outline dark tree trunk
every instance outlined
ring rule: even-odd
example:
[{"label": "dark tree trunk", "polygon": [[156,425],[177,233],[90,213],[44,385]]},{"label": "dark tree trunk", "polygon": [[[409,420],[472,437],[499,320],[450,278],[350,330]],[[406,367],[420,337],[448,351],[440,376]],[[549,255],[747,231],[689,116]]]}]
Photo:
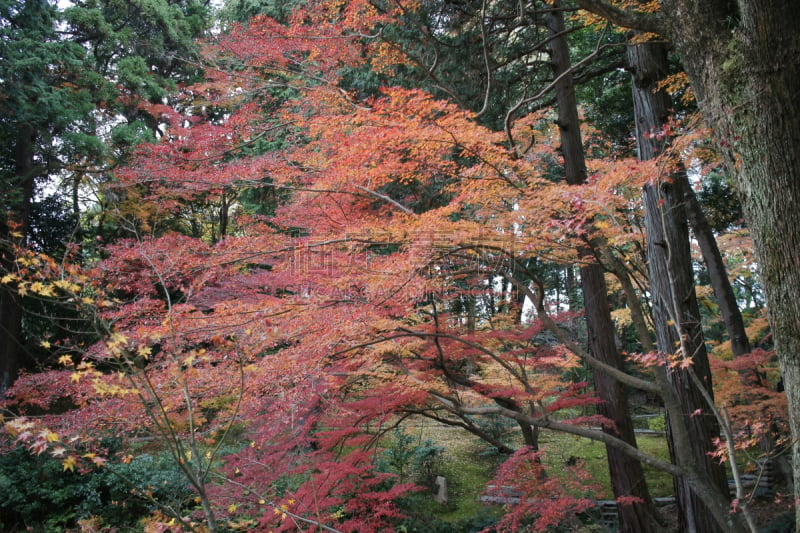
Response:
[{"label": "dark tree trunk", "polygon": [[[796,0],[662,0],[660,13],[631,13],[616,9],[604,0],[577,0],[581,6],[601,14],[621,26],[657,33],[671,40],[683,63],[706,121],[712,126],[743,203],[746,219],[754,241],[756,254],[767,299],[768,311],[788,403],[791,430],[795,500],[800,500],[800,297],[800,240],[796,237],[800,229],[800,97],[800,34],[798,30],[798,8]],[[796,529],[800,530],[800,505],[796,505]]]},{"label": "dark tree trunk", "polygon": [[[15,260],[14,246],[23,244],[29,226],[30,205],[33,195],[36,170],[33,151],[36,134],[30,125],[20,125],[18,129],[15,148],[15,181],[9,193],[13,210],[10,221],[0,221],[0,272],[13,272]],[[13,384],[19,370],[23,353],[22,324],[22,301],[17,291],[8,286],[0,285],[0,335],[3,339],[0,343],[0,397]],[[15,234],[24,236],[18,238]]]},{"label": "dark tree trunk", "polygon": [[568,305],[570,310],[575,310],[578,306],[578,301],[575,286],[575,277],[574,268],[572,265],[568,265],[565,267],[566,273],[566,291],[568,299]]},{"label": "dark tree trunk", "polygon": [[[686,459],[677,452],[673,428],[676,416],[681,416],[688,431],[693,463],[701,467],[707,480],[723,494],[728,491],[725,469],[708,455],[714,448],[711,440],[719,436],[720,428],[697,384],[692,379],[690,371],[698,377],[708,394],[712,395],[711,376],[694,288],[686,213],[683,207],[685,176],[654,176],[654,182],[644,187],[646,237],[654,320],[659,351],[668,355],[677,354],[676,366],[667,374],[681,404],[680,414],[667,412],[668,434],[673,462],[686,466]],[[629,63],[633,73],[633,92],[637,146],[640,160],[656,158],[665,146],[663,138],[650,134],[660,129],[666,120],[670,103],[668,95],[655,88],[666,73],[667,60],[666,47],[658,42],[628,46]],[[675,485],[682,531],[689,533],[722,532],[711,512],[689,486],[685,479],[676,479]],[[679,361],[692,360],[689,367],[679,366]]]},{"label": "dark tree trunk", "polygon": [[[0,334],[4,338],[0,343],[0,394],[4,393],[13,383],[16,378],[19,368],[22,350],[21,339],[21,329],[22,309],[19,295],[13,290],[7,287],[0,287]],[[3,251],[2,265],[3,271],[8,266],[4,252]]]},{"label": "dark tree trunk", "polygon": [[537,426],[533,426],[524,422],[519,422],[525,446],[535,451],[539,451],[539,442],[540,428]]},{"label": "dark tree trunk", "polygon": [[219,212],[219,233],[218,240],[223,240],[227,236],[229,219],[229,207],[230,209],[229,201],[227,197],[227,191],[223,190],[221,193],[221,202]]},{"label": "dark tree trunk", "polygon": [[[556,87],[561,145],[567,183],[575,185],[584,183],[587,175],[572,76],[563,74],[570,70],[570,60],[562,13],[556,9],[546,19],[552,37],[551,52],[555,76],[562,76]],[[606,446],[612,488],[616,498],[635,497],[639,499],[638,503],[619,505],[620,531],[634,533],[653,532],[655,523],[652,502],[641,465],[615,447]],[[603,269],[599,264],[595,263],[580,267],[581,281],[588,332],[589,352],[596,358],[617,368],[622,368],[623,362],[616,346]],[[602,372],[594,372],[594,381],[596,392],[602,401],[598,408],[599,413],[610,420],[610,424],[604,425],[603,430],[635,446],[635,438],[626,391],[622,384]],[[588,255],[589,249],[579,250],[580,255]],[[556,1],[553,7],[560,8],[560,2]]]},{"label": "dark tree trunk", "polygon": [[746,332],[742,315],[726,270],[724,262],[712,230],[703,212],[685,173],[675,177],[676,185],[681,191],[687,218],[701,251],[715,295],[723,321],[730,339],[733,356],[740,356],[751,352],[751,347]]}]

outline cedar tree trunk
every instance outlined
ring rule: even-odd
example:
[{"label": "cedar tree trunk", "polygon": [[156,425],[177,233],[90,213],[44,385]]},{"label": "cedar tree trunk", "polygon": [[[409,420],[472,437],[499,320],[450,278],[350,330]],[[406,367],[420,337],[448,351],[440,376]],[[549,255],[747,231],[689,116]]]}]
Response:
[{"label": "cedar tree trunk", "polygon": [[[653,532],[655,523],[652,502],[640,462],[632,459],[617,448],[606,445],[611,482],[615,497],[636,497],[640,501],[627,505],[619,505],[620,532],[637,533]],[[603,269],[598,263],[594,262],[580,267],[588,334],[589,352],[596,358],[617,368],[623,368],[622,358],[616,346],[614,335],[615,330],[611,317]],[[587,175],[572,76],[568,74],[563,76],[556,86],[558,117],[566,179],[569,184],[576,185],[584,183]],[[604,425],[603,430],[636,447],[635,437],[626,390],[622,384],[604,373],[595,371],[593,375],[596,392],[602,401],[598,407],[599,413],[613,423]],[[570,69],[569,52],[562,11],[558,10],[561,2],[557,1],[553,4],[556,9],[547,16],[547,23],[551,36],[551,56],[555,76],[560,76]],[[588,248],[578,251],[583,256],[591,253]]]},{"label": "cedar tree trunk", "polygon": [[[693,463],[700,466],[710,483],[724,494],[728,491],[725,469],[708,454],[714,450],[712,439],[719,436],[720,428],[697,384],[693,382],[689,373],[694,372],[706,388],[709,395],[713,395],[710,371],[695,293],[683,188],[688,182],[684,176],[654,176],[654,182],[644,186],[645,220],[648,260],[654,320],[659,352],[673,355],[679,347],[683,352],[680,358],[692,360],[689,368],[677,367],[667,373],[681,403],[681,415],[688,430]],[[628,46],[629,65],[633,73],[633,94],[638,155],[641,160],[656,158],[665,146],[665,139],[655,134],[666,121],[670,102],[667,94],[656,90],[657,83],[663,79],[667,64],[666,47],[659,42]],[[721,532],[712,514],[691,489],[685,479],[676,479],[675,485],[682,531],[690,533]],[[677,451],[673,429],[675,413],[667,412],[668,434],[673,462],[682,466],[686,460]]]},{"label": "cedar tree trunk", "polygon": [[[800,11],[796,0],[662,0],[660,13],[626,12],[602,0],[577,0],[579,5],[602,15],[621,26],[657,33],[671,40],[684,65],[705,119],[713,129],[744,206],[746,220],[751,231],[767,300],[770,321],[788,402],[791,431],[795,501],[800,500],[800,297],[800,191]],[[796,505],[796,525],[800,531],[800,505]]]},{"label": "cedar tree trunk", "polygon": [[731,343],[732,355],[737,356],[744,355],[751,352],[751,348],[740,309],[731,285],[723,259],[712,230],[705,216],[685,173],[682,173],[674,179],[682,181],[679,185],[683,192],[683,197],[687,218],[701,251],[715,295],[723,321]]},{"label": "cedar tree trunk", "polygon": [[[14,246],[23,244],[29,223],[30,204],[33,196],[35,175],[36,172],[33,151],[36,134],[31,125],[19,125],[14,152],[15,156],[15,180],[8,195],[13,195],[10,203],[15,207],[14,212],[8,214],[17,226],[13,228],[4,220],[0,220],[0,272],[13,272],[16,257]],[[0,351],[0,397],[13,384],[20,366],[23,351],[22,330],[22,301],[17,291],[9,286],[0,285]],[[15,237],[14,233],[22,234],[23,238]]]}]

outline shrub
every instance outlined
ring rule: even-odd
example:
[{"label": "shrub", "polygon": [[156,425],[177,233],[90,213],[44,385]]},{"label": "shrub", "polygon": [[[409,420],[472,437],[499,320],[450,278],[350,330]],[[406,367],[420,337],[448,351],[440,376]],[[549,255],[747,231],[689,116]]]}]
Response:
[{"label": "shrub", "polygon": [[665,419],[663,415],[655,417],[648,419],[648,428],[653,431],[662,432],[666,430],[666,424]]},{"label": "shrub", "polygon": [[395,429],[388,446],[382,453],[378,463],[379,470],[392,472],[399,476],[399,482],[414,481],[422,485],[432,488],[439,468],[444,447],[436,445],[431,439],[422,440],[399,429]]},{"label": "shrub", "polygon": [[30,528],[40,531],[61,531],[76,524],[77,520],[92,517],[101,517],[103,523],[115,526],[128,526],[151,513],[155,506],[145,494],[162,503],[178,508],[191,493],[183,476],[168,456],[160,455],[142,455],[126,463],[110,464],[108,468],[82,474],[64,470],[60,461],[44,455],[34,456],[23,448],[14,448],[0,456],[0,530],[7,531]]}]

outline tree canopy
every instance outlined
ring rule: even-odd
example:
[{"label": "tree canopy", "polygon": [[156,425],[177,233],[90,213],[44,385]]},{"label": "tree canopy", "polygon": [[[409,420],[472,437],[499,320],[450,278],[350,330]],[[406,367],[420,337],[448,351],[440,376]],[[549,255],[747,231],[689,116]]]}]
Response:
[{"label": "tree canopy", "polygon": [[[539,531],[578,525],[600,498],[580,459],[565,464],[570,483],[546,468],[543,430],[604,442],[621,531],[656,531],[659,523],[641,464],[674,477],[681,525],[697,531],[755,531],[759,526],[740,468],[761,469],[793,445],[795,472],[800,461],[795,397],[800,383],[791,370],[800,319],[793,312],[791,264],[793,147],[765,145],[779,133],[795,140],[798,129],[775,113],[793,109],[789,91],[797,65],[786,3],[713,2],[703,9],[678,0],[660,3],[317,0],[304,2],[230,1],[215,16],[201,1],[76,2],[64,8],[45,2],[0,2],[0,130],[2,149],[0,320],[9,340],[3,350],[3,455],[11,457],[22,448],[93,485],[108,475],[129,487],[145,511],[102,517],[85,505],[63,523],[73,528],[82,520],[139,522],[143,530],[354,531],[406,530],[425,479],[409,479],[396,455],[406,428],[422,420],[477,437],[502,457],[484,494],[505,504],[488,531]],[[639,397],[666,417],[669,458],[637,448],[629,403]],[[178,502],[137,477],[156,453],[166,460],[159,467],[191,495]],[[23,527],[33,515],[0,511],[2,526]],[[774,81],[775,102],[742,107]],[[755,59],[765,44],[778,44],[773,67]],[[786,195],[765,180],[779,166]],[[732,78],[747,74],[748,85],[736,90]],[[512,427],[502,435],[491,424]]]}]

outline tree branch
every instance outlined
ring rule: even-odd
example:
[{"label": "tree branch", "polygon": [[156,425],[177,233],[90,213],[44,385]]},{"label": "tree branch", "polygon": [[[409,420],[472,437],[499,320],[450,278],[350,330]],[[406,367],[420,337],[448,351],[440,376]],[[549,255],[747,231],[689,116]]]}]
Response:
[{"label": "tree branch", "polygon": [[643,31],[658,34],[665,37],[669,37],[668,27],[661,12],[652,13],[632,11],[616,7],[605,0],[576,0],[578,5],[582,8],[586,10],[601,16],[616,25],[621,27]]}]

